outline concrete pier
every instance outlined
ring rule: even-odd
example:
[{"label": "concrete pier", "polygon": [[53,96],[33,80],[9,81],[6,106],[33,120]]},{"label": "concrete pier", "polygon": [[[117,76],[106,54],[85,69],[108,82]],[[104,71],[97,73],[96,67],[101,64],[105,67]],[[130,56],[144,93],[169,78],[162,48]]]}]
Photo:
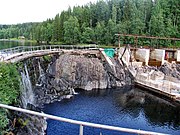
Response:
[{"label": "concrete pier", "polygon": [[176,54],[177,62],[180,62],[180,50],[177,50]]},{"label": "concrete pier", "polygon": [[140,62],[145,62],[145,65],[148,65],[149,60],[150,56],[150,49],[137,49],[136,54],[136,59],[140,60]]},{"label": "concrete pier", "polygon": [[[130,49],[126,49],[125,53],[124,51],[125,49],[125,47],[121,47],[119,50],[119,58],[123,57],[122,58],[123,62],[128,66],[130,63],[130,56],[132,52],[131,53]],[[124,53],[124,55],[122,54]],[[123,55],[123,56],[122,57],[122,55]]]},{"label": "concrete pier", "polygon": [[161,49],[154,49],[156,50],[152,50],[150,54],[150,59],[151,59],[161,62],[161,65],[164,64],[165,60],[165,50]]},{"label": "concrete pier", "polygon": [[[156,49],[152,50],[148,49],[141,49],[135,48],[137,49],[131,49],[131,52],[127,51],[124,54],[122,60],[128,67],[129,70],[134,77],[135,79],[135,85],[137,85],[144,88],[157,93],[159,94],[167,97],[178,102],[180,102],[180,88],[179,79],[168,76],[165,76],[162,72],[153,70],[153,69],[147,67],[147,69],[142,66],[144,64],[139,64],[144,62],[146,66],[152,64],[152,66],[160,66],[166,62],[179,62],[180,60],[180,50],[162,49]],[[121,57],[124,51],[124,48],[120,48],[119,54]],[[131,57],[134,57],[135,61],[134,60],[133,62]],[[168,56],[166,59],[166,52]],[[133,56],[130,55],[135,55]]]},{"label": "concrete pier", "polygon": [[135,77],[135,85],[137,85],[141,87],[145,88],[156,93],[160,94],[169,98],[180,103],[180,89],[179,80],[175,78],[167,76],[166,76],[161,72],[152,70],[150,71],[145,72],[147,73],[138,72]]}]

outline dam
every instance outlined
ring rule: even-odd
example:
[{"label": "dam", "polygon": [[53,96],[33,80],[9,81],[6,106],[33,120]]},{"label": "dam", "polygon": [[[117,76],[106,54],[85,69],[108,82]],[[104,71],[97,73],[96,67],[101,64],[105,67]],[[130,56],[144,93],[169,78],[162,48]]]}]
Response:
[{"label": "dam", "polygon": [[[129,73],[134,77],[136,82],[136,76],[137,71],[132,67],[126,65],[122,66],[125,63],[133,63],[130,61],[124,60],[131,56],[125,57],[126,51],[121,58],[121,50],[118,51],[119,55],[119,59],[114,60],[114,59],[107,56],[103,49],[95,48],[97,47],[84,48],[84,50],[73,49],[67,50],[63,48],[59,49],[59,47],[52,47],[46,46],[46,49],[41,50],[35,47],[33,48],[29,48],[28,47],[29,51],[23,51],[22,53],[22,49],[8,49],[11,51],[6,51],[7,56],[4,55],[6,53],[1,53],[5,56],[1,61],[8,63],[15,63],[19,61],[25,61],[30,59],[30,63],[26,66],[33,70],[33,67],[30,68],[29,66],[32,66],[32,59],[39,60],[37,59],[46,56],[53,56],[59,55],[59,60],[55,60],[57,61],[49,67],[50,69],[47,75],[48,78],[45,79],[43,73],[45,69],[42,70],[43,64],[42,66],[41,61],[37,61],[37,65],[34,70],[39,72],[40,76],[36,85],[37,89],[33,90],[36,92],[36,96],[38,92],[38,99],[42,99],[42,103],[52,104],[63,99],[59,99],[59,95],[62,95],[62,91],[59,91],[59,89],[66,89],[70,88],[69,86],[74,86],[76,93],[78,88],[83,88],[81,89],[92,90],[89,88],[108,88],[111,83],[111,87],[122,87],[126,84],[132,84],[128,82],[131,80]],[[137,68],[138,66],[143,68],[143,62],[139,61],[134,61],[133,65]],[[109,77],[102,75],[106,74],[102,68],[103,68],[101,64],[99,65],[97,64],[101,61],[105,63],[105,67]],[[63,86],[67,86],[68,87],[57,87],[56,80]],[[144,100],[145,99],[141,98],[137,101],[143,105]],[[90,83],[85,82],[87,75],[92,77],[88,78]],[[78,66],[78,71],[82,71],[78,74],[74,67]],[[129,93],[127,97],[133,97],[131,91],[129,96]],[[87,65],[85,66],[79,62],[87,63]],[[43,98],[43,93],[48,97]],[[63,65],[65,60],[68,64]],[[64,91],[64,93],[71,94],[67,91]],[[63,75],[61,79],[57,78],[62,75]],[[63,68],[64,70],[60,70],[57,68]],[[124,100],[126,96],[121,96]],[[36,101],[40,105],[41,101]],[[57,72],[53,72],[55,68]],[[35,69],[38,67],[39,71]],[[139,66],[141,62],[142,66]],[[89,66],[93,64],[95,66]],[[30,76],[33,73],[29,73]],[[93,58],[89,60],[88,58]],[[74,64],[78,62],[79,64]],[[48,82],[50,84],[45,84]],[[120,70],[123,69],[123,72]],[[42,90],[44,91],[42,94]],[[31,70],[27,71],[30,72]],[[124,50],[124,48],[121,49]],[[28,62],[25,63],[28,64]],[[42,89],[39,88],[42,87]]]}]

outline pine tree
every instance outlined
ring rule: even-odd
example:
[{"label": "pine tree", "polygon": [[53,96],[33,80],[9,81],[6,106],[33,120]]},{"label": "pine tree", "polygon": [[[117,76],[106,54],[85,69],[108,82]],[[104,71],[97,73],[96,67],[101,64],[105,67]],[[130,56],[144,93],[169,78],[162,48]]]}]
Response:
[{"label": "pine tree", "polygon": [[92,28],[88,27],[87,26],[82,34],[82,35],[81,39],[82,37],[81,42],[84,43],[93,43],[94,39],[94,30]]},{"label": "pine tree", "polygon": [[64,22],[64,40],[66,43],[73,44],[77,44],[79,41],[80,35],[79,26],[78,19],[75,17],[71,16],[68,20],[69,21]]},{"label": "pine tree", "polygon": [[113,41],[115,34],[115,23],[110,19],[108,22],[105,33],[105,42],[108,46],[108,44],[112,44],[115,42]]},{"label": "pine tree", "polygon": [[162,9],[160,4],[159,1],[155,1],[157,2],[153,9],[152,15],[150,21],[150,34],[156,36],[164,36],[165,34],[165,27],[163,13],[163,9]]},{"label": "pine tree", "polygon": [[53,24],[53,41],[60,41],[60,18],[58,13],[55,17]]},{"label": "pine tree", "polygon": [[115,6],[113,4],[112,11],[112,20],[116,25],[117,19],[117,10]]},{"label": "pine tree", "polygon": [[105,27],[103,22],[101,23],[98,22],[96,27],[95,28],[95,39],[97,44],[104,44],[105,43],[104,36],[105,32],[104,27]]}]

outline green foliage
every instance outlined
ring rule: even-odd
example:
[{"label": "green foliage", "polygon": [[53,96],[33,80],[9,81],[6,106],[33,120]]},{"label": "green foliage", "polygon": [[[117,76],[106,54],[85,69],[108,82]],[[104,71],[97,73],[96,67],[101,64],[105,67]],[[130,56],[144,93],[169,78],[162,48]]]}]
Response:
[{"label": "green foliage", "polygon": [[[84,6],[77,6],[72,9],[70,8],[66,11],[61,12],[61,14],[57,14],[52,20],[50,19],[41,23],[33,23],[13,25],[0,25],[0,38],[16,38],[19,36],[25,36],[27,39],[36,40],[40,42],[45,41],[48,43],[51,42],[71,44],[84,43],[88,43],[95,42],[99,44],[115,44],[117,41],[114,34],[119,33],[155,36],[169,37],[180,38],[180,0],[116,0],[100,0],[95,3],[90,3]],[[168,40],[159,44],[164,46],[170,44]],[[144,41],[139,44],[143,45]],[[149,39],[148,43],[152,41]]]},{"label": "green foliage", "polygon": [[[7,104],[13,104],[18,102],[18,98],[20,91],[19,93],[20,88],[19,81],[20,80],[18,71],[17,70],[15,65],[11,64],[0,63],[0,103]],[[6,110],[4,109],[0,109],[0,131],[1,131],[7,126],[8,122],[7,116],[6,114]]]},{"label": "green foliage", "polygon": [[24,120],[22,118],[18,118],[17,122],[21,125],[21,128],[24,128],[29,122],[29,120],[28,119]]},{"label": "green foliage", "polygon": [[51,61],[51,56],[49,55],[45,55],[47,56],[43,56],[43,58],[46,62],[50,63]]},{"label": "green foliage", "polygon": [[93,29],[89,28],[91,27],[86,27],[83,33],[82,34],[81,38],[83,39],[81,39],[82,43],[92,43],[94,39],[94,33]]},{"label": "green foliage", "polygon": [[105,30],[104,26],[105,28],[104,23],[100,23],[98,22],[96,27],[95,30],[95,38],[97,43],[100,44],[105,44],[104,38],[101,37],[104,37],[105,31]]},{"label": "green foliage", "polygon": [[60,26],[59,28],[60,24],[60,18],[58,13],[55,17],[54,21],[53,22],[53,41],[59,41],[60,35]]},{"label": "green foliage", "polygon": [[80,35],[79,27],[79,23],[77,18],[72,16],[67,20],[69,21],[64,22],[64,40],[66,43],[73,44],[77,44],[79,41],[79,37],[80,39],[79,35]]},{"label": "green foliage", "polygon": [[6,114],[6,110],[5,109],[1,109],[0,107],[0,135],[1,135],[1,134],[6,126],[7,126],[8,122],[9,122]]}]

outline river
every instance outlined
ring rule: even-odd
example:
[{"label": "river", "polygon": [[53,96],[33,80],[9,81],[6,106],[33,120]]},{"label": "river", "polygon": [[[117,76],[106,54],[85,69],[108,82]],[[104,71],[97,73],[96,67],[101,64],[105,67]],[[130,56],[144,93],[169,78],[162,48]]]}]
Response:
[{"label": "river", "polygon": [[[62,101],[47,105],[45,105],[44,112],[50,114],[67,118],[89,122],[109,125],[135,129],[166,133],[176,135],[180,135],[180,106],[172,102],[156,96],[145,91],[135,88],[131,89],[116,89],[100,90],[86,91],[76,90],[79,94],[74,96],[72,99]],[[49,135],[79,135],[79,126],[60,122],[51,120],[47,120],[48,124],[47,133]],[[124,134],[126,133],[113,132],[113,131],[84,127],[84,135],[98,135],[102,132],[102,135],[117,135]],[[34,43],[21,41],[0,41],[0,49],[3,49],[17,46],[28,45],[28,46],[35,45]]]},{"label": "river", "polygon": [[5,49],[19,46],[28,46],[37,45],[37,43],[23,40],[0,40],[0,50],[3,49]]},{"label": "river", "polygon": [[[65,100],[51,104],[45,106],[45,113],[72,119],[77,120],[96,123],[135,129],[141,130],[145,130],[164,133],[170,134],[179,135],[180,131],[180,106],[173,103],[162,98],[157,97],[145,91],[135,88],[129,90],[127,89],[112,89],[104,90],[82,91],[78,91],[79,94],[74,96],[72,99]],[[56,121],[52,120],[48,120],[47,135],[78,135],[79,131],[79,126],[71,124]],[[88,127],[84,127],[84,135],[98,135],[102,132],[102,135],[116,135],[129,134],[112,131],[93,128]]]}]

